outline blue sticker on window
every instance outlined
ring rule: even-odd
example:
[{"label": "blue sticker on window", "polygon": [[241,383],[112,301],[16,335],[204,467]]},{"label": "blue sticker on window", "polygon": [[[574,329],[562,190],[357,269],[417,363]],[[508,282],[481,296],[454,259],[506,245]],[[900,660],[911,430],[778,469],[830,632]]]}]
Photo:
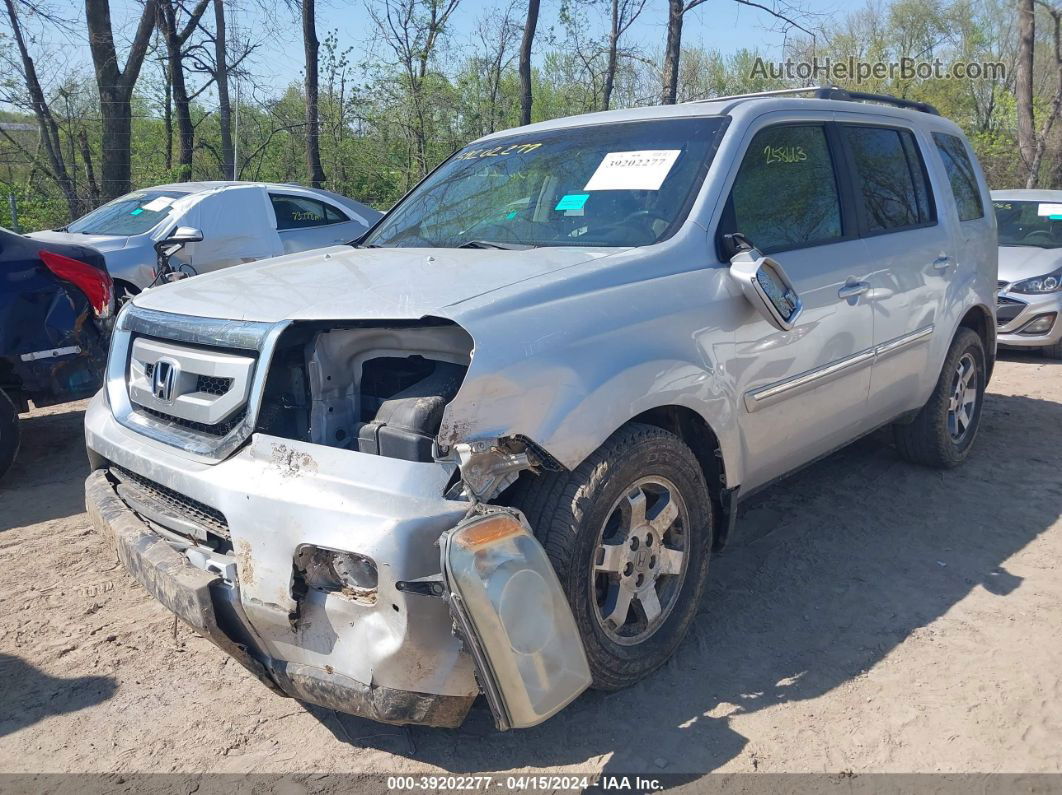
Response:
[{"label": "blue sticker on window", "polygon": [[561,198],[555,207],[555,211],[579,210],[583,208],[589,197],[588,193],[580,194],[567,194],[561,197]]},{"label": "blue sticker on window", "polygon": [[135,216],[140,215],[143,211],[143,207],[139,207],[130,212],[130,215]]},{"label": "blue sticker on window", "polygon": [[518,212],[517,210],[513,210],[508,213],[507,212],[506,218],[507,220],[511,220],[513,219],[517,216]]}]

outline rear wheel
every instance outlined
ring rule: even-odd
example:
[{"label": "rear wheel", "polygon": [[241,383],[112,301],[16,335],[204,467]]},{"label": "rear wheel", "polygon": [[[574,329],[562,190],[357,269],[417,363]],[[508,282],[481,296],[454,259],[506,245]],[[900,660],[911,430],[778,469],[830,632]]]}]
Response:
[{"label": "rear wheel", "polygon": [[563,585],[581,634],[596,689],[616,690],[633,684],[666,662],[681,642],[695,616],[704,588],[713,532],[711,502],[701,469],[692,451],[676,435],[652,426],[633,424],[622,428],[574,471],[544,474],[532,479],[515,496],[513,504],[522,509],[543,544]]},{"label": "rear wheel", "polygon": [[17,409],[12,401],[4,391],[0,389],[0,479],[4,476],[12,464],[17,453],[20,441]]},{"label": "rear wheel", "polygon": [[966,328],[960,328],[948,352],[934,392],[912,422],[893,426],[896,446],[902,456],[911,462],[938,468],[950,468],[961,464],[969,453],[979,428],[987,371],[983,343],[975,332]]}]

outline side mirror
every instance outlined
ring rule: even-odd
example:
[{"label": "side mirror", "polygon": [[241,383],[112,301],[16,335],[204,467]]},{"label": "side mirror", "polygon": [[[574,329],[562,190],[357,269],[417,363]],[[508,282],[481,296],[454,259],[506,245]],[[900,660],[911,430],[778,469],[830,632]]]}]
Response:
[{"label": "side mirror", "polygon": [[173,230],[170,235],[156,242],[154,245],[156,252],[168,256],[175,253],[188,243],[199,242],[203,241],[203,234],[201,230],[197,228],[185,226],[180,226]]},{"label": "side mirror", "polygon": [[802,303],[792,282],[778,262],[753,247],[739,252],[731,258],[730,275],[750,303],[772,326],[782,331],[788,331],[793,328],[803,308]]}]

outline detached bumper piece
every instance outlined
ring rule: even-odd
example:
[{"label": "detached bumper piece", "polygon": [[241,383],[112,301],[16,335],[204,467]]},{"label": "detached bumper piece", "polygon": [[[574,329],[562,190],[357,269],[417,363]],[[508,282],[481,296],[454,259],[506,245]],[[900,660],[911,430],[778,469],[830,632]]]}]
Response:
[{"label": "detached bumper piece", "polygon": [[104,470],[95,470],[86,481],[86,506],[95,529],[110,539],[124,567],[153,596],[200,634],[231,656],[274,692],[328,708],[386,723],[399,724],[413,723],[442,727],[460,726],[474,698],[411,692],[366,684],[337,672],[313,666],[272,659],[257,650],[239,614],[238,599],[231,599],[232,585],[217,574],[195,567],[122,502]]},{"label": "detached bumper piece", "polygon": [[554,715],[580,695],[592,681],[582,642],[569,605],[550,562],[519,511],[488,507],[485,513],[471,517],[440,538],[442,571],[454,620],[474,659],[479,679],[499,729],[532,727]]}]

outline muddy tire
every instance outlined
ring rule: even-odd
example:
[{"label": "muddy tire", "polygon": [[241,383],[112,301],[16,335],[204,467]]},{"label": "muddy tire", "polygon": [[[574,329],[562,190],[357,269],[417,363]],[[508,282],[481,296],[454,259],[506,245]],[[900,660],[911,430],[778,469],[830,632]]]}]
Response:
[{"label": "muddy tire", "polygon": [[912,463],[943,469],[956,467],[966,459],[978,432],[987,377],[986,359],[983,344],[979,336],[970,329],[960,328],[945,359],[937,384],[931,396],[911,423],[893,425],[896,448],[901,456]]},{"label": "muddy tire", "polygon": [[677,436],[651,425],[631,424],[618,431],[573,471],[545,473],[522,483],[511,501],[524,512],[544,547],[564,587],[584,643],[596,689],[615,690],[634,684],[663,664],[679,646],[696,615],[705,585],[713,533],[711,502],[702,471],[693,453]]},{"label": "muddy tire", "polygon": [[1052,345],[1043,347],[1041,350],[1044,357],[1052,359],[1062,359],[1062,340]]},{"label": "muddy tire", "polygon": [[0,389],[0,479],[4,476],[14,461],[20,444],[18,412],[14,404],[4,391]]}]

